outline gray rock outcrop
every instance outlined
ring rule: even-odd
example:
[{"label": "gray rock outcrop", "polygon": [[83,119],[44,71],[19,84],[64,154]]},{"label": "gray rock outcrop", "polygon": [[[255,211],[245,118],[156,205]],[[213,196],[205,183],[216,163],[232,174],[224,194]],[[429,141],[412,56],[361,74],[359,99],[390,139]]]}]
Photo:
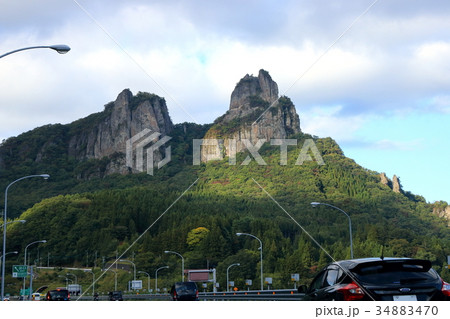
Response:
[{"label": "gray rock outcrop", "polygon": [[132,137],[145,129],[161,133],[162,136],[169,134],[173,128],[173,124],[169,116],[166,104],[164,99],[152,94],[144,93],[138,93],[135,97],[127,88],[118,95],[116,101],[112,102],[105,106],[105,110],[101,113],[97,113],[96,121],[92,121],[92,126],[89,126],[89,117],[81,120],[78,128],[76,121],[72,123],[73,129],[73,133],[69,141],[68,150],[69,155],[80,160],[93,158],[98,159],[106,157],[114,157],[114,161],[109,163],[106,169],[106,174],[117,173],[126,173],[128,169],[125,164],[126,141]]},{"label": "gray rock outcrop", "polygon": [[242,140],[247,140],[254,145],[260,140],[267,141],[271,139],[283,139],[293,134],[300,132],[300,121],[294,105],[288,97],[278,97],[278,86],[272,79],[267,71],[260,69],[258,77],[247,75],[239,81],[231,95],[229,110],[222,116],[217,119],[214,124],[204,137],[207,139],[220,140],[218,146],[203,146],[201,152],[201,160],[205,162],[211,160],[221,159],[225,156],[229,156],[247,148]]}]

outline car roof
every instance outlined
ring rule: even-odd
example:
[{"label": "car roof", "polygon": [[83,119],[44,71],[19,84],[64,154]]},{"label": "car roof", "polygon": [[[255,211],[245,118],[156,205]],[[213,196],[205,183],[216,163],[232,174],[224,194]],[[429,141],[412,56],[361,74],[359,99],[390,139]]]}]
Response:
[{"label": "car roof", "polygon": [[355,259],[336,261],[331,264],[340,265],[348,269],[353,269],[361,265],[368,263],[380,263],[387,262],[385,263],[395,262],[406,261],[409,263],[430,264],[431,267],[431,263],[427,260],[407,258],[397,257],[383,257],[385,258],[377,257],[368,257],[370,258],[365,258]]}]

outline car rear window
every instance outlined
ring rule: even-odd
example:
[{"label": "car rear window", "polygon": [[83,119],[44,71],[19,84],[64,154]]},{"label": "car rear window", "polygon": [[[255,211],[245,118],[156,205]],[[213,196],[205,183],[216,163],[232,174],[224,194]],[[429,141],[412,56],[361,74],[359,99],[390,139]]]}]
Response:
[{"label": "car rear window", "polygon": [[50,294],[52,298],[67,298],[68,296],[68,291],[50,291]]},{"label": "car rear window", "polygon": [[354,271],[360,281],[365,283],[382,284],[404,284],[429,280],[434,280],[438,278],[436,272],[431,269],[428,265],[419,263],[415,264],[413,263],[394,262],[390,263],[380,263],[363,265],[359,265]]},{"label": "car rear window", "polygon": [[176,285],[176,289],[187,290],[196,290],[197,288],[196,284],[193,282],[185,282],[183,283],[177,283]]}]

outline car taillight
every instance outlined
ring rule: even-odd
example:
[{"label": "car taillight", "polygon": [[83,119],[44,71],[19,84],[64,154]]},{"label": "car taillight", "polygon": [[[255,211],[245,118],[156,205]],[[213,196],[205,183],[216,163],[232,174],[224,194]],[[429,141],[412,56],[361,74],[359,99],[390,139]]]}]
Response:
[{"label": "car taillight", "polygon": [[176,301],[177,297],[177,294],[175,289],[173,293],[173,297]]},{"label": "car taillight", "polygon": [[344,301],[348,301],[361,300],[365,295],[362,289],[354,282],[351,283],[342,288],[338,289],[339,292],[343,294]]},{"label": "car taillight", "polygon": [[444,295],[449,296],[450,298],[450,284],[442,280],[443,286],[442,284],[442,289],[441,289]]},{"label": "car taillight", "polygon": [[196,294],[196,299],[200,298],[199,297],[199,293],[197,289]]},{"label": "car taillight", "polygon": [[68,295],[68,300],[70,300],[70,292]]}]

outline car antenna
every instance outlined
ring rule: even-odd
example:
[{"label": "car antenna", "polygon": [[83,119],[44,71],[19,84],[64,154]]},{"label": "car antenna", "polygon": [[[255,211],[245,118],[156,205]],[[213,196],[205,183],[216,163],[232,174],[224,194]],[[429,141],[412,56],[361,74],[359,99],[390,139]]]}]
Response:
[{"label": "car antenna", "polygon": [[381,258],[380,256],[381,260],[384,260],[384,244],[382,245]]}]

